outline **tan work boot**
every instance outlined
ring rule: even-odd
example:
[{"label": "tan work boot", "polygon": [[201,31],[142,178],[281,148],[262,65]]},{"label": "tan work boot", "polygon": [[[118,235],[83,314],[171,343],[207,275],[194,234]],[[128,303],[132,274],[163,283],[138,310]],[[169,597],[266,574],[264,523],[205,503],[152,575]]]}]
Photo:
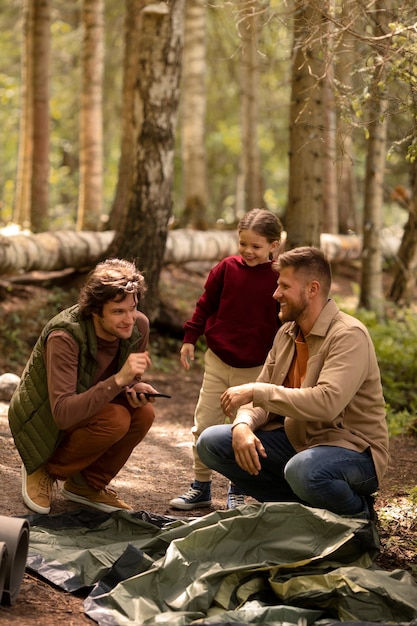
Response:
[{"label": "tan work boot", "polygon": [[32,474],[28,475],[23,464],[22,466],[22,493],[23,501],[29,509],[41,514],[48,514],[50,510],[52,492],[55,481],[53,477],[45,470],[44,466],[42,466]]},{"label": "tan work boot", "polygon": [[61,491],[64,497],[69,500],[86,505],[104,512],[111,512],[119,510],[132,511],[133,509],[126,503],[121,500],[113,490],[106,488],[99,490],[92,488],[88,484],[82,485],[77,484],[70,478],[65,481]]}]

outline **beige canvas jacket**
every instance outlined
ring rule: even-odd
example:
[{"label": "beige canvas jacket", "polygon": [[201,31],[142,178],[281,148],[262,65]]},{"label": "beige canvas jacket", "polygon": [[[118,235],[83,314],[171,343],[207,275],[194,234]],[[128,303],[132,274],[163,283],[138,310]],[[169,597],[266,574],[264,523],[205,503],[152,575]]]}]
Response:
[{"label": "beige canvas jacket", "polygon": [[305,379],[301,388],[288,388],[283,385],[293,358],[298,327],[295,322],[287,322],[279,329],[262,371],[254,386],[253,403],[240,408],[233,423],[247,422],[253,430],[276,427],[275,414],[285,416],[284,424],[286,433],[293,447],[298,451],[318,445],[333,445],[359,451],[370,449],[375,466],[378,482],[382,479],[389,460],[385,406],[379,369],[373,344],[366,327],[354,317],[340,311],[333,300],[329,300],[323,309],[310,332],[305,338],[309,353]]}]

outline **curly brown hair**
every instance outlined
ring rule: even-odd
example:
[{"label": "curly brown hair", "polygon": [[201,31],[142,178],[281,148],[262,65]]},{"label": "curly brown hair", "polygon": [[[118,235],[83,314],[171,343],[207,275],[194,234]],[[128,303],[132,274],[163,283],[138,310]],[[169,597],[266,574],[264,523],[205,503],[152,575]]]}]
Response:
[{"label": "curly brown hair", "polygon": [[145,279],[134,263],[123,259],[111,258],[99,263],[88,275],[85,283],[80,292],[78,303],[81,316],[86,318],[92,315],[92,313],[102,314],[104,304],[110,301],[123,301],[129,293],[136,295],[138,306],[146,291]]}]

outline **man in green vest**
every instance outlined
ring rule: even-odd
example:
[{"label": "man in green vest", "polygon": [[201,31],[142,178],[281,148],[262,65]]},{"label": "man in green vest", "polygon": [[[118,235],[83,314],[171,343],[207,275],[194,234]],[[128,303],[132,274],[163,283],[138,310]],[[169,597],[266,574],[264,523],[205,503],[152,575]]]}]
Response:
[{"label": "man in green vest", "polygon": [[77,304],[59,313],[47,323],[35,345],[9,406],[9,422],[17,449],[22,459],[22,495],[27,508],[44,515],[50,513],[52,490],[57,479],[64,481],[62,492],[65,498],[104,511],[133,510],[107,486],[125,464],[134,449],[145,436],[154,421],[153,397],[149,400],[144,394],[157,391],[141,379],[151,362],[148,352],[149,320],[138,308],[146,289],[144,278],[133,263],[120,259],[109,259],[97,265],[89,275],[80,293]]}]

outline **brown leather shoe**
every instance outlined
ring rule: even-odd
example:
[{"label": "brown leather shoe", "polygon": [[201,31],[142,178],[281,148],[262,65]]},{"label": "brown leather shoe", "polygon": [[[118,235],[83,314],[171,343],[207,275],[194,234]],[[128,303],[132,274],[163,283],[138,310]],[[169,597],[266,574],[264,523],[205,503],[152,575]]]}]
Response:
[{"label": "brown leather shoe", "polygon": [[86,505],[104,512],[111,512],[119,510],[132,511],[133,509],[125,502],[118,498],[117,493],[107,487],[101,490],[97,490],[87,485],[78,485],[70,478],[65,481],[61,491],[63,496],[67,499],[78,503]]},{"label": "brown leather shoe", "polygon": [[41,514],[48,514],[50,510],[52,492],[55,481],[53,477],[45,470],[44,466],[42,466],[32,474],[28,475],[23,464],[22,466],[22,496],[24,502],[29,509]]}]

